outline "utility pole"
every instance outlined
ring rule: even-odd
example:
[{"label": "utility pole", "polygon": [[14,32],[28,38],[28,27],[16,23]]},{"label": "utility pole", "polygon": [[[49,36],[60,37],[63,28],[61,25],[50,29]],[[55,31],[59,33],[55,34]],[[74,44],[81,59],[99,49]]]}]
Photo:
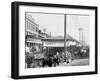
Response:
[{"label": "utility pole", "polygon": [[67,48],[66,45],[66,40],[67,42],[66,35],[66,14],[64,14],[64,55],[66,55]]}]

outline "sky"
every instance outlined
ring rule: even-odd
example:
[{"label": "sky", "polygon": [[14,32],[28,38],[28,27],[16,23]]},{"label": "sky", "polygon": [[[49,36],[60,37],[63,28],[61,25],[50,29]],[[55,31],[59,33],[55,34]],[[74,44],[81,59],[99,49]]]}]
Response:
[{"label": "sky", "polygon": [[[32,16],[34,19],[36,24],[37,23],[39,25],[39,29],[43,30],[45,28],[48,33],[52,32],[51,33],[51,35],[54,36],[64,36],[64,15],[60,14],[52,14],[40,13],[36,13],[32,12],[34,13],[26,13]],[[82,28],[83,30],[84,39],[88,45],[90,41],[90,16],[86,15],[66,15],[66,33],[73,37],[77,40],[79,41],[79,28]]]}]

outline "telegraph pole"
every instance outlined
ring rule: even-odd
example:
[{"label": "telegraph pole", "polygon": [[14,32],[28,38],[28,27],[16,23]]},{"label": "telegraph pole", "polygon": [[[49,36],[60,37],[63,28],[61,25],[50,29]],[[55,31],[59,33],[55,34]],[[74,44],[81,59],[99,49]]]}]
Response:
[{"label": "telegraph pole", "polygon": [[67,48],[66,45],[66,40],[67,42],[66,35],[66,14],[64,14],[64,54],[66,55]]}]

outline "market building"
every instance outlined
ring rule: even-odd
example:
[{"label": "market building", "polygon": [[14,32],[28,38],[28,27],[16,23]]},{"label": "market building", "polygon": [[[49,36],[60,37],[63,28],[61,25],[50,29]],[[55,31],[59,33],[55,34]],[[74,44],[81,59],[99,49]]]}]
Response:
[{"label": "market building", "polygon": [[[47,47],[64,47],[64,36],[52,36],[50,37],[41,39],[41,41],[42,41],[44,46]],[[73,38],[69,35],[67,33],[66,40],[67,38],[66,42],[66,46],[75,45],[79,46],[78,45],[80,44],[77,40]]]},{"label": "market building", "polygon": [[[70,54],[73,49],[72,47],[78,47],[80,44],[78,41],[69,35],[67,33],[66,38],[66,47],[65,47],[64,43],[65,45],[64,41],[65,42],[64,36],[57,36],[45,38],[41,39],[42,43],[43,43],[43,47],[48,49],[46,50],[48,51],[49,49],[49,53],[54,54],[58,53],[62,56],[63,53],[64,55],[65,51],[68,53],[69,52]],[[66,48],[66,50],[64,49]],[[75,51],[74,50],[74,52],[75,52]]]}]

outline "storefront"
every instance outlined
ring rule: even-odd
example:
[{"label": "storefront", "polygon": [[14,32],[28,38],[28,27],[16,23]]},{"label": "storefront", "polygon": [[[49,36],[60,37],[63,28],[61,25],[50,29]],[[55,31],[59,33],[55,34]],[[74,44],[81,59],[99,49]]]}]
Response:
[{"label": "storefront", "polygon": [[[49,37],[51,38],[47,38],[41,39],[41,40],[43,44],[43,47],[47,48],[47,51],[49,51],[49,53],[54,54],[59,53],[61,55],[65,53],[65,50],[67,54],[68,53],[70,49],[69,50],[67,49],[71,46],[78,46],[79,44],[79,42],[75,40],[73,40],[75,39],[71,37],[67,38],[66,43],[63,42],[65,42],[63,37],[58,37],[60,38],[56,37]],[[64,45],[65,44],[67,45]],[[65,48],[65,46],[66,46],[66,47]]]},{"label": "storefront", "polygon": [[41,40],[37,39],[39,40],[35,39],[30,40],[26,41],[26,46],[27,46],[32,49],[30,50],[34,53],[40,53],[42,50],[42,46],[43,48]]}]

